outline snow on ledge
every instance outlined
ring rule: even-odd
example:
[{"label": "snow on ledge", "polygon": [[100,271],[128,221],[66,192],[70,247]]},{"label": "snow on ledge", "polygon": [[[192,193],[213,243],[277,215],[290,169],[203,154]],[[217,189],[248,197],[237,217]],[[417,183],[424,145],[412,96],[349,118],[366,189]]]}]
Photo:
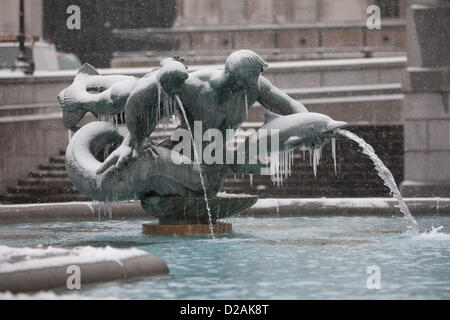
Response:
[{"label": "snow on ledge", "polygon": [[[268,208],[274,208],[286,206],[300,206],[310,204],[320,204],[321,207],[346,208],[387,208],[391,207],[393,203],[397,203],[396,199],[390,198],[288,198],[284,199],[280,198],[266,198],[262,199],[259,199],[251,209]],[[407,203],[412,202],[421,202],[431,204],[438,203],[441,201],[446,202],[450,202],[450,198],[403,198]]]},{"label": "snow on ledge", "polygon": [[17,271],[30,270],[67,265],[71,265],[109,261],[116,261],[120,264],[120,260],[146,255],[147,252],[135,248],[123,249],[118,249],[107,246],[103,248],[97,248],[89,246],[83,247],[78,247],[69,249],[53,247],[38,247],[34,248],[28,247],[12,247],[0,245],[0,273],[5,273]]}]

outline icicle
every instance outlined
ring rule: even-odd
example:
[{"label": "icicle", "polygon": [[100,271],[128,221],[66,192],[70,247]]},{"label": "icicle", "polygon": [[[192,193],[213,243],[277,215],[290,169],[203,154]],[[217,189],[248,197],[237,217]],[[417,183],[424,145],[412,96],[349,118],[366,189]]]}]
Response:
[{"label": "icicle", "polygon": [[332,155],[334,163],[335,176],[336,175],[337,175],[336,157],[336,139],[334,138],[331,139],[332,147]]},{"label": "icicle", "polygon": [[310,162],[309,160],[310,164],[311,166],[312,164],[312,152],[313,152],[311,148],[309,148],[309,156]]},{"label": "icicle", "polygon": [[245,100],[246,114],[246,119],[248,116],[248,102],[247,93],[245,93]]},{"label": "icicle", "polygon": [[101,189],[102,182],[102,178],[101,174],[98,174],[96,177],[96,185],[97,189]]},{"label": "icicle", "polygon": [[284,162],[285,178],[287,178],[289,173],[289,155],[288,151],[285,151],[284,154]]},{"label": "icicle", "polygon": [[289,175],[293,174],[292,173],[292,168],[294,164],[294,160],[295,156],[294,150],[291,150],[291,167]]},{"label": "icicle", "polygon": [[250,186],[251,188],[253,185],[253,174],[249,174]]},{"label": "icicle", "polygon": [[234,182],[236,182],[236,174],[234,174]]},{"label": "icicle", "polygon": [[316,149],[314,149],[313,154],[313,168],[314,176],[316,179],[317,171],[317,162],[318,162],[317,158],[317,154]]},{"label": "icicle", "polygon": [[160,115],[161,111],[160,109],[161,99],[161,84],[158,79],[157,85],[158,93],[157,107],[158,105],[157,110],[157,116],[156,120],[158,123],[160,119]]}]

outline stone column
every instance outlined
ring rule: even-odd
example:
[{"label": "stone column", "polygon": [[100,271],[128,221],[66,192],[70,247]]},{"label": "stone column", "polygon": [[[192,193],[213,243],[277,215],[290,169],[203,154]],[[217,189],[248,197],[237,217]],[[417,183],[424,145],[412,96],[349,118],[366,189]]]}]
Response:
[{"label": "stone column", "polygon": [[246,10],[245,2],[242,0],[218,0],[219,4],[220,24],[223,25],[239,25],[246,24],[247,21],[245,16]]},{"label": "stone column", "polygon": [[246,0],[245,3],[246,19],[248,24],[262,25],[267,24],[274,24],[274,6],[276,5],[273,0]]},{"label": "stone column", "polygon": [[450,0],[413,0],[412,4],[407,13],[407,45],[408,65],[403,78],[402,85],[405,96],[403,105],[405,148],[405,180],[400,187],[405,196],[433,196],[450,197],[450,98]]},{"label": "stone column", "polygon": [[219,24],[219,0],[177,0],[177,18],[173,26],[179,27],[186,26],[202,26],[215,25]]},{"label": "stone column", "polygon": [[293,23],[297,24],[306,23],[313,23],[317,22],[318,14],[318,1],[314,0],[293,0]]},{"label": "stone column", "polygon": [[319,5],[319,12],[318,17],[321,22],[350,22],[352,21],[365,22],[367,18],[366,10],[367,8],[367,2],[359,0],[321,0],[318,1]]},{"label": "stone column", "polygon": [[[18,35],[19,29],[19,2],[16,0],[0,0],[0,36],[14,36]],[[25,25],[26,29],[25,32],[27,37],[33,36],[38,37],[42,36],[42,0],[24,1],[25,9]]]}]

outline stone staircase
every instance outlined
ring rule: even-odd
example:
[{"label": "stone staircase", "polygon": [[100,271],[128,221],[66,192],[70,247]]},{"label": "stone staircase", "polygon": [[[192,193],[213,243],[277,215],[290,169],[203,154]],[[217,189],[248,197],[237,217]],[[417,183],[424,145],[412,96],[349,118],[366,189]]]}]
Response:
[{"label": "stone staircase", "polygon": [[18,186],[8,188],[7,193],[1,199],[3,203],[36,203],[57,202],[80,201],[87,201],[91,199],[82,195],[77,191],[68,178],[65,168],[65,156],[62,150],[59,155],[51,157],[47,163],[39,165],[38,170],[31,171],[27,177],[18,181]]}]

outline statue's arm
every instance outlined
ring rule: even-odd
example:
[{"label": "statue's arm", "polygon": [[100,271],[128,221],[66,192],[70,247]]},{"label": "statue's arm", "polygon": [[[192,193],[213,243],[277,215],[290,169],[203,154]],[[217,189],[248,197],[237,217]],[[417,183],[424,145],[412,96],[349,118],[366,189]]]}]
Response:
[{"label": "statue's arm", "polygon": [[280,89],[273,85],[269,80],[262,76],[260,76],[259,81],[259,95],[257,101],[266,109],[275,113],[283,115],[287,115],[295,113],[309,112],[308,111],[305,106],[301,103],[292,98]]},{"label": "statue's arm", "polygon": [[149,110],[145,110],[154,105],[155,95],[153,91],[157,89],[148,78],[141,78],[131,93],[125,105],[125,118],[128,129],[128,133],[120,146],[109,155],[102,164],[97,171],[98,175],[104,172],[110,167],[114,165],[119,169],[133,154],[133,150],[135,155],[139,154],[143,147],[143,142],[147,135],[151,133],[156,125],[156,119],[151,118],[151,114],[155,114]]},{"label": "statue's arm", "polygon": [[157,108],[157,88],[154,82],[147,78],[143,78],[133,91],[127,101],[125,107],[125,120],[130,134],[129,145],[134,148],[140,149],[139,148],[144,140],[154,129],[156,125],[156,118],[154,118],[155,112],[150,108],[154,107]]}]

